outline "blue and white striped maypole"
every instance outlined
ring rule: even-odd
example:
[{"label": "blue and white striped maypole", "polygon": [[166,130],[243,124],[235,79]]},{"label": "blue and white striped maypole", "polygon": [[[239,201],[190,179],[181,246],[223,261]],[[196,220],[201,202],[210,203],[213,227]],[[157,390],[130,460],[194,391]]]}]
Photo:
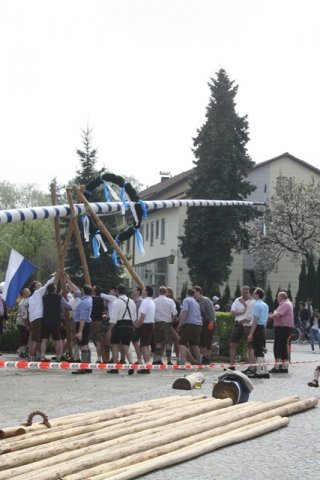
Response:
[{"label": "blue and white striped maypole", "polygon": [[[71,217],[71,211],[69,205],[62,205],[24,208],[5,210],[0,210],[0,224],[14,223],[29,220],[40,220],[58,217]],[[239,201],[211,200],[182,200],[175,199],[171,200],[143,201],[147,211],[151,211],[174,208],[187,207],[211,207],[244,206],[251,206],[266,205],[262,202]],[[123,205],[122,202],[98,202],[89,204],[96,214],[121,213]],[[86,207],[82,204],[74,204],[74,207],[76,215],[86,215]]]}]

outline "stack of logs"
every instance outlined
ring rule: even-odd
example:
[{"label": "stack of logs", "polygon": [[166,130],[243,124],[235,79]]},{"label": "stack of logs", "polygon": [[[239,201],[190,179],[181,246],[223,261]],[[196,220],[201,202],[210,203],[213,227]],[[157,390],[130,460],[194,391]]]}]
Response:
[{"label": "stack of logs", "polygon": [[288,424],[287,416],[312,408],[318,403],[316,397],[301,401],[297,396],[288,397],[268,403],[258,402],[250,402],[233,406],[230,399],[218,400],[201,395],[192,397],[186,396],[172,396],[101,411],[68,416],[50,420],[51,429],[39,423],[28,427],[7,428],[0,431],[0,479],[31,480],[103,480],[110,479],[119,480],[132,479],[152,471],[182,462],[225,446],[253,438],[259,435],[276,430]]}]

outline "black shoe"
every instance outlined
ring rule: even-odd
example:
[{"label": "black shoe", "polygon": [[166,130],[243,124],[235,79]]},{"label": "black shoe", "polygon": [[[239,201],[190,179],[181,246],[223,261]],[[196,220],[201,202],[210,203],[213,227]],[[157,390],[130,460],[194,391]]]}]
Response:
[{"label": "black shoe", "polygon": [[106,373],[109,374],[119,374],[119,371],[116,369],[110,369],[109,371],[108,369]]},{"label": "black shoe", "polygon": [[248,367],[248,368],[240,372],[246,375],[251,375],[255,373],[255,370],[252,369]]},{"label": "black shoe", "polygon": [[86,373],[91,374],[93,373],[92,369],[86,369],[86,371],[85,369]]},{"label": "black shoe", "polygon": [[248,373],[248,378],[249,378],[252,379],[250,378],[260,379],[264,378],[263,375],[264,374],[259,374],[255,372],[254,373],[250,375]]},{"label": "black shoe", "polygon": [[154,360],[152,364],[155,365],[163,365],[163,362],[160,360],[155,360],[155,362]]},{"label": "black shoe", "polygon": [[129,376],[134,374],[134,369],[130,369],[129,368],[128,373]]},{"label": "black shoe", "polygon": [[88,373],[87,370],[83,369],[84,370],[79,370],[73,371],[70,373],[75,374],[84,374]]},{"label": "black shoe", "polygon": [[319,386],[319,384],[317,380],[315,379],[310,382],[308,384],[309,387],[313,387],[318,388]]},{"label": "black shoe", "polygon": [[280,371],[278,368],[273,367],[270,371],[269,369],[269,373],[273,373],[277,374],[281,372]]},{"label": "black shoe", "polygon": [[138,372],[136,373],[141,374],[149,374],[151,373],[150,369],[141,369],[136,371]]},{"label": "black shoe", "polygon": [[282,368],[280,368],[279,371],[279,373],[288,373],[288,369]]},{"label": "black shoe", "polygon": [[173,364],[170,360],[169,362],[168,360],[167,365],[173,365]]},{"label": "black shoe", "polygon": [[235,371],[235,367],[233,366],[231,366],[227,368],[224,368],[224,371],[229,371],[227,370]]},{"label": "black shoe", "polygon": [[267,379],[271,378],[270,377],[270,374],[268,373],[263,373],[262,376],[262,378]]}]

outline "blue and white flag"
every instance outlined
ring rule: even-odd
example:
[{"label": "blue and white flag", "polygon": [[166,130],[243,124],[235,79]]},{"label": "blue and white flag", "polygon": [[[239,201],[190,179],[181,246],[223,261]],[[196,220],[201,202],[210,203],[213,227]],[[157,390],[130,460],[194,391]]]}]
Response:
[{"label": "blue and white flag", "polygon": [[13,307],[19,294],[21,289],[36,268],[36,267],[15,250],[12,248],[10,255],[7,269],[5,279],[5,285],[2,294],[2,298],[5,300],[8,307],[11,308]]}]

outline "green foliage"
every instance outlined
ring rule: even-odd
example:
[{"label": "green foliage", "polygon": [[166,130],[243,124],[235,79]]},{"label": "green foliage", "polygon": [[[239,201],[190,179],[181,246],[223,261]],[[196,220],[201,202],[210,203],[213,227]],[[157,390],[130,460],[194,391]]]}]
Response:
[{"label": "green foliage", "polygon": [[300,301],[305,301],[308,295],[307,278],[307,267],[306,262],[307,261],[303,260],[301,266],[301,268],[299,276],[299,283],[298,290],[296,295],[295,304],[295,308],[297,312],[298,310]]},{"label": "green foliage", "polygon": [[[230,339],[231,335],[234,325],[234,317],[228,312],[217,312],[216,315],[217,318],[215,328],[214,335],[220,337],[220,355],[223,356],[229,357]],[[241,361],[247,361],[247,347],[243,338],[238,345],[237,351],[237,355],[241,355]]]},{"label": "green foliage", "polygon": [[[247,118],[238,116],[235,110],[235,98],[238,88],[228,77],[225,71],[221,69],[209,85],[211,96],[206,113],[206,123],[197,131],[197,136],[194,140],[195,171],[188,193],[189,198],[223,199],[228,200],[245,200],[256,188],[246,178],[252,167],[253,163],[247,153],[246,144],[249,140]],[[211,296],[215,289],[229,277],[232,260],[232,249],[238,249],[245,248],[248,244],[248,237],[245,224],[248,220],[254,218],[256,214],[254,209],[243,207],[218,207],[214,209],[208,207],[199,209],[188,209],[185,225],[185,235],[181,239],[181,251],[188,264],[190,277],[194,285],[198,284]]]},{"label": "green foliage", "polygon": [[236,289],[234,294],[234,298],[237,298],[241,296],[241,292],[240,283],[238,279],[236,287]]},{"label": "green foliage", "polygon": [[11,309],[8,309],[8,319],[4,321],[4,333],[0,337],[0,350],[10,352],[15,351],[18,347],[18,337],[19,339],[18,331],[16,325],[17,309],[17,305]]},{"label": "green foliage", "polygon": [[[56,268],[56,250],[54,236],[54,231],[52,219],[37,221],[27,221],[1,225],[0,260],[0,278],[4,279],[11,247],[15,249],[35,265],[38,270],[29,281],[36,276],[41,280],[47,278]],[[33,185],[14,185],[7,182],[0,182],[0,207],[8,209],[47,205],[49,201],[49,196],[40,191]]]},{"label": "green foliage", "polygon": [[181,302],[185,297],[186,299],[186,296],[188,288],[188,282],[184,282],[182,286],[181,293],[180,292],[180,296]]},{"label": "green foliage", "polygon": [[265,300],[264,300],[267,305],[268,305],[270,313],[271,312],[273,312],[274,302],[272,293],[271,288],[269,283],[265,296]]},{"label": "green foliage", "polygon": [[231,296],[230,288],[228,283],[227,283],[224,290],[223,294],[219,303],[221,304],[223,310],[223,308],[229,303]]},{"label": "green foliage", "polygon": [[[92,242],[84,243],[84,249],[92,284],[99,285],[104,289],[108,291],[111,287],[120,283],[120,279],[123,271],[121,267],[117,268],[114,264],[111,254],[113,250],[105,239],[108,249],[107,253],[100,252],[100,258],[92,258]],[[87,127],[85,131],[83,128],[81,134],[83,150],[77,150],[81,167],[77,172],[77,174],[72,183],[81,184],[85,185],[91,180],[99,176],[102,172],[95,169],[97,158],[97,149],[92,147],[92,130]],[[74,238],[73,237],[68,250],[66,260],[66,269],[72,278],[79,286],[83,284],[83,277],[78,249]],[[109,215],[101,218],[109,231],[113,236],[119,229],[118,222],[123,222],[117,215]],[[102,191],[94,191],[90,200],[91,202],[105,201]],[[81,232],[83,229],[81,219],[78,219],[78,224]],[[66,223],[62,222],[64,232],[66,232]]]},{"label": "green foliage", "polygon": [[318,294],[317,276],[316,272],[313,253],[307,257],[307,295],[305,299],[310,298],[311,298],[316,301]]}]

